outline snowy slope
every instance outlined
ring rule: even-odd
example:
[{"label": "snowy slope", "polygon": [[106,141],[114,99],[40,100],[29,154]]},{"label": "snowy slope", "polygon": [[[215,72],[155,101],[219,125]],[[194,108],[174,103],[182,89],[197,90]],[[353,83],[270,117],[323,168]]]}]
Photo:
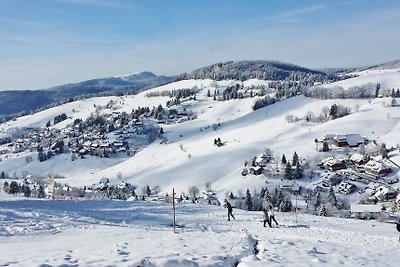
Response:
[{"label": "snowy slope", "polygon": [[318,217],[309,215],[300,214],[296,223],[296,215],[292,213],[277,213],[276,217],[280,227],[266,228],[262,227],[262,212],[249,212],[235,209],[236,221],[226,222],[226,210],[221,207],[184,204],[177,205],[177,222],[179,226],[174,234],[171,225],[172,220],[171,205],[137,201],[90,201],[2,200],[0,204],[0,266],[172,266],[176,267],[197,266],[319,266],[396,266],[400,259],[398,236],[394,225],[373,221]]},{"label": "snowy slope", "polygon": [[323,85],[323,87],[330,88],[337,86],[347,89],[354,86],[361,86],[371,84],[374,86],[379,83],[381,84],[381,88],[385,89],[400,88],[400,69],[371,69],[359,72],[349,73],[359,76],[328,84]]},{"label": "snowy slope", "polygon": [[[26,154],[6,160],[0,161],[0,170],[10,173],[30,173],[34,175],[56,175],[65,177],[64,182],[73,185],[89,185],[96,182],[103,176],[115,181],[119,177],[140,187],[148,185],[152,187],[160,186],[163,191],[170,191],[173,186],[180,192],[187,192],[188,187],[195,185],[202,189],[208,181],[223,196],[226,192],[235,191],[245,188],[259,188],[265,184],[265,178],[250,176],[244,177],[240,175],[244,162],[259,154],[265,148],[271,148],[280,157],[284,153],[290,157],[295,151],[303,158],[308,159],[326,156],[315,152],[314,139],[332,133],[340,134],[357,133],[370,139],[378,139],[385,142],[389,147],[398,145],[400,113],[398,108],[388,107],[389,99],[375,99],[370,103],[366,100],[318,100],[299,96],[285,100],[253,112],[251,108],[256,98],[251,98],[221,102],[206,97],[207,90],[215,90],[213,80],[185,80],[166,85],[132,96],[94,98],[70,103],[35,114],[23,117],[0,126],[3,133],[11,133],[17,129],[28,127],[44,126],[48,120],[61,113],[67,113],[68,119],[54,126],[60,129],[77,118],[85,119],[100,106],[105,106],[111,99],[117,102],[117,111],[131,112],[133,108],[148,106],[164,105],[169,97],[146,97],[147,92],[196,87],[204,89],[197,95],[197,100],[184,103],[187,108],[198,113],[198,119],[182,123],[163,126],[167,143],[162,144],[156,142],[142,149],[133,157],[125,159],[116,159],[108,160],[89,157],[83,160],[70,161],[67,156],[58,156],[40,164],[32,153],[34,160],[26,165],[24,161]],[[317,118],[324,107],[329,107],[333,104],[340,104],[357,111],[348,116],[325,123],[307,123],[303,120],[295,123],[288,123],[285,118],[290,114],[301,118],[311,111]],[[221,147],[213,146],[214,138],[221,138],[226,145]],[[246,86],[260,84],[258,80],[247,81]],[[213,132],[212,125],[220,122],[222,127]],[[233,81],[220,81],[219,86],[231,85]],[[101,108],[99,112],[111,112]]]}]

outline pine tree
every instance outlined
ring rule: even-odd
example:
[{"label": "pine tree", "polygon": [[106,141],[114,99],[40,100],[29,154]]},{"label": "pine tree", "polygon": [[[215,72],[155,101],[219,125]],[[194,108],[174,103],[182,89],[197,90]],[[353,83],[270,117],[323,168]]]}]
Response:
[{"label": "pine tree", "polygon": [[279,193],[278,189],[276,186],[275,189],[272,195],[271,199],[271,203],[273,206],[277,206],[277,201]]},{"label": "pine tree", "polygon": [[209,88],[207,91],[207,97],[211,97],[211,94]]},{"label": "pine tree", "polygon": [[12,181],[10,184],[9,194],[14,194],[14,195],[20,192],[20,187],[16,181]]},{"label": "pine tree", "polygon": [[337,117],[337,111],[338,113],[337,105],[335,104],[333,104],[330,109],[329,112],[329,114],[332,119],[336,119]]},{"label": "pine tree", "polygon": [[260,192],[260,198],[264,198],[265,194],[265,190],[266,191],[264,187],[263,187]]},{"label": "pine tree", "polygon": [[269,203],[271,203],[271,196],[267,187],[265,187],[265,193],[263,198],[264,200],[265,201]]},{"label": "pine tree", "polygon": [[329,147],[328,142],[324,141],[323,144],[323,146],[322,151],[325,152],[329,151]]},{"label": "pine tree", "polygon": [[249,189],[247,189],[246,192],[246,202],[247,210],[251,211],[252,209],[253,211],[253,204],[251,195]]},{"label": "pine tree", "polygon": [[282,155],[281,163],[286,165],[287,164],[287,160],[285,154]]},{"label": "pine tree", "polygon": [[332,186],[331,185],[328,195],[328,200],[333,206],[337,207],[337,199]]},{"label": "pine tree", "polygon": [[8,182],[6,180],[3,185],[3,190],[5,193],[9,193],[10,187]]},{"label": "pine tree", "polygon": [[295,176],[296,179],[301,179],[303,175],[303,172],[299,162],[297,162],[297,163],[294,176]]},{"label": "pine tree", "polygon": [[275,206],[280,206],[283,201],[284,201],[285,197],[283,194],[282,190],[279,190],[277,197]]},{"label": "pine tree", "polygon": [[146,190],[146,195],[149,196],[151,195],[151,190],[149,186],[150,185],[147,185]]},{"label": "pine tree", "polygon": [[229,196],[230,199],[235,199],[235,197],[232,191]]},{"label": "pine tree", "polygon": [[43,185],[40,185],[38,193],[38,198],[45,198],[45,194],[44,187]]},{"label": "pine tree", "polygon": [[315,204],[315,208],[316,210],[320,207],[322,203],[321,200],[321,196],[319,192],[318,192],[316,196]]},{"label": "pine tree", "polygon": [[23,192],[25,197],[31,197],[31,190],[29,186],[27,186],[29,185],[25,186]]},{"label": "pine tree", "polygon": [[293,177],[293,173],[291,164],[288,162],[286,165],[284,176],[285,179],[292,179]]},{"label": "pine tree", "polygon": [[292,166],[296,166],[297,164],[298,162],[299,164],[299,158],[296,152],[294,152],[292,160]]}]

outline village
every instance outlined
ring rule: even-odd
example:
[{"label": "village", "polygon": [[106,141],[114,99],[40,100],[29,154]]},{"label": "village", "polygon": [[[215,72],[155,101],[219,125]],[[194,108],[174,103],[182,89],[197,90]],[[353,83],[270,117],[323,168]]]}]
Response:
[{"label": "village", "polygon": [[266,176],[266,183],[275,183],[279,189],[283,190],[294,196],[301,195],[306,198],[320,194],[328,194],[332,189],[337,196],[348,203],[347,208],[357,214],[371,213],[376,214],[383,210],[400,211],[399,176],[399,165],[389,158],[391,154],[398,153],[398,149],[387,149],[383,144],[379,145],[358,134],[348,134],[342,135],[328,134],[319,140],[315,140],[317,152],[327,156],[316,162],[308,162],[304,159],[300,159],[295,151],[292,159],[287,159],[284,154],[275,153],[271,149],[267,148],[260,154],[245,162],[241,175]]},{"label": "village", "polygon": [[[63,128],[59,129],[55,127],[51,127],[51,121],[47,123],[46,127],[21,129],[20,131],[25,133],[16,138],[8,137],[0,139],[0,160],[33,152],[38,152],[38,161],[44,161],[58,154],[67,153],[71,153],[71,160],[82,159],[89,155],[99,157],[110,157],[133,156],[140,148],[153,142],[158,138],[162,138],[163,132],[162,125],[176,123],[180,123],[194,118],[194,114],[187,112],[185,108],[181,105],[175,108],[164,108],[161,106],[152,109],[139,107],[130,114],[116,111],[113,107],[115,103],[111,103],[102,109],[109,109],[112,111],[93,114],[83,122],[81,119],[75,119],[73,123]],[[68,118],[64,113],[54,118],[54,125]],[[28,163],[33,160],[31,154],[25,158]],[[98,112],[103,107],[97,107]]]}]

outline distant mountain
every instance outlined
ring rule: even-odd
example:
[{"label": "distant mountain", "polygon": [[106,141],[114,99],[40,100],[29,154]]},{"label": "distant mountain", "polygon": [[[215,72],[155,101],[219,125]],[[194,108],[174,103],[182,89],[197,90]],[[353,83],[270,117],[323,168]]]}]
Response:
[{"label": "distant mountain", "polygon": [[102,78],[89,80],[77,83],[58,86],[43,90],[20,90],[0,91],[0,114],[4,117],[11,114],[22,113],[22,114],[31,112],[41,108],[61,102],[67,102],[80,97],[86,97],[100,95],[115,95],[129,93],[134,93],[175,80],[176,77],[162,76],[158,76],[150,72],[143,72],[124,76]]},{"label": "distant mountain", "polygon": [[387,69],[400,69],[400,59],[396,59],[398,60],[395,60],[378,65],[371,68],[372,70]]},{"label": "distant mountain", "polygon": [[295,75],[303,77],[313,75],[326,76],[326,74],[322,72],[287,63],[276,61],[254,60],[255,61],[248,60],[244,61],[230,61],[223,63],[218,63],[195,70],[190,73],[185,73],[179,76],[178,79],[203,79],[207,78],[217,80],[228,80],[232,79],[237,80],[242,80],[242,81],[255,78],[263,80],[283,80]]}]

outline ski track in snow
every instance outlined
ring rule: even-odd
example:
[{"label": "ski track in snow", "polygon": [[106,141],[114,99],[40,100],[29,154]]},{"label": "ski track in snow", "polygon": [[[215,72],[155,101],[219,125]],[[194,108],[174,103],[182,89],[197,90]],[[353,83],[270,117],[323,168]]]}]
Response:
[{"label": "ski track in snow", "polygon": [[170,205],[153,202],[107,201],[70,201],[4,200],[0,203],[0,266],[241,266],[319,266],[323,264],[330,266],[394,266],[400,260],[398,234],[393,225],[372,221],[362,221],[349,219],[329,218],[299,214],[297,224],[293,213],[277,213],[278,227],[266,228],[262,226],[262,212],[250,212],[234,209],[237,220],[226,221],[226,210],[221,207],[184,204],[177,204],[177,223],[176,234],[173,233],[171,225],[172,217]]}]

